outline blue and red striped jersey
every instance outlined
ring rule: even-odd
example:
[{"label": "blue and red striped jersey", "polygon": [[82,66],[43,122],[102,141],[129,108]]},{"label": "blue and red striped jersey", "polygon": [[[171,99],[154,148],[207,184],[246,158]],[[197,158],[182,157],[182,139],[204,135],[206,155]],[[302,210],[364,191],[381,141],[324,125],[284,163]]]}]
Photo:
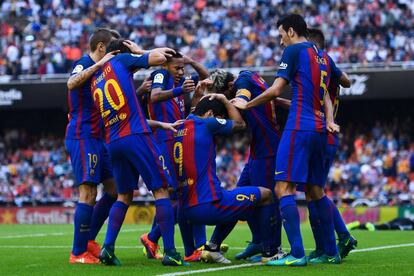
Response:
[{"label": "blue and red striped jersey", "polygon": [[105,141],[108,143],[115,140],[133,134],[152,132],[145,117],[135,92],[135,87],[133,81],[133,72],[140,68],[148,68],[148,54],[139,55],[123,53],[115,56],[109,61],[99,70],[95,74],[92,78],[91,85],[91,90],[93,94],[93,98],[103,120]]},{"label": "blue and red striped jersey", "polygon": [[174,141],[174,162],[177,174],[178,181],[186,184],[183,188],[181,199],[184,207],[189,207],[208,202],[211,202],[220,199],[222,195],[220,181],[216,174],[216,167],[215,156],[216,158],[214,136],[220,134],[226,135],[232,132],[233,121],[213,118],[203,118],[190,114],[187,118],[183,125],[179,126]]},{"label": "blue and red striped jersey", "polygon": [[326,125],[323,106],[323,98],[329,84],[330,76],[330,70],[327,55],[317,49],[315,45],[309,42],[303,42],[286,47],[283,53],[277,76],[285,79],[290,83],[292,90],[292,101],[285,129],[290,130],[302,130],[322,132],[326,131]]},{"label": "blue and red striped jersey", "polygon": [[[90,80],[86,81],[82,87],[74,89],[68,91],[68,103],[69,107],[68,120],[68,124],[66,130],[66,139],[75,139],[98,138],[102,138],[102,121],[98,111],[94,104],[93,97],[91,91]],[[89,55],[86,55],[74,63],[71,75],[78,73],[94,65],[94,62]]]},{"label": "blue and red striped jersey", "polygon": [[[328,88],[328,95],[329,95],[333,105],[333,111],[334,119],[335,119],[338,111],[339,105],[339,97],[340,89],[339,80],[342,74],[342,71],[337,67],[335,63],[331,58],[332,57],[328,56],[329,65],[331,69],[331,76]],[[338,146],[339,144],[339,138],[337,133],[334,133],[328,132],[328,144]]]},{"label": "blue and red striped jersey", "polygon": [[[153,103],[148,99],[148,110],[150,118],[154,120],[170,123],[172,123],[178,120],[181,120],[185,118],[185,109],[184,96],[182,95],[166,101]],[[165,69],[160,69],[151,73],[150,79],[152,80],[152,85],[151,89],[159,88],[162,90],[169,90],[181,86],[185,80],[183,77],[175,87],[174,80],[170,73]],[[155,130],[155,138],[158,143],[168,140],[173,140],[173,133],[170,131],[159,129]],[[199,79],[197,75],[194,75],[190,77],[197,85],[198,79]],[[148,94],[147,97],[151,97]]]},{"label": "blue and red striped jersey", "polygon": [[[254,159],[275,156],[277,151],[278,143],[280,136],[279,130],[280,128],[277,122],[276,117],[275,103],[273,101],[262,105],[260,105],[244,112],[244,114],[251,132],[252,138],[250,146],[250,158]],[[241,71],[234,84],[234,86],[237,91],[236,97],[249,101],[257,97],[266,90],[269,86],[256,72],[250,71]]]}]

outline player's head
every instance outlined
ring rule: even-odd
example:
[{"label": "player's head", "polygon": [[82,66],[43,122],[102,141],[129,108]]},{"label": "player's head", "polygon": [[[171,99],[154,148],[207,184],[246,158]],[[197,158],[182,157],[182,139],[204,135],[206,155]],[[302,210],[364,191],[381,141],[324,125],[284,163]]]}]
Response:
[{"label": "player's head", "polygon": [[220,69],[216,69],[211,72],[209,77],[213,82],[211,89],[211,92],[214,93],[224,94],[229,100],[234,98],[235,96],[234,84],[235,78],[233,74],[224,70]]},{"label": "player's head", "polygon": [[106,50],[107,53],[114,51],[119,51],[119,53],[131,53],[131,50],[126,46],[124,44],[125,39],[114,39],[116,40],[112,40],[107,47]]},{"label": "player's head", "polygon": [[105,28],[96,28],[90,37],[89,41],[89,45],[91,53],[93,53],[98,54],[101,58],[105,55],[106,51],[106,48],[112,40],[117,39],[121,36],[119,34],[117,31]]},{"label": "player's head", "polygon": [[198,103],[193,112],[193,114],[194,114],[200,117],[206,118],[211,117],[222,118],[226,118],[227,116],[227,110],[223,103],[220,101],[216,99],[210,100],[209,97],[205,97]]},{"label": "player's head", "polygon": [[304,19],[301,15],[295,14],[289,14],[277,20],[277,25],[279,32],[280,40],[281,38],[280,44],[285,47],[296,43],[297,39],[301,38],[305,38],[307,35],[307,25]]},{"label": "player's head", "polygon": [[181,53],[176,50],[175,49],[175,54],[174,54],[170,57],[167,58],[167,62],[164,64],[165,70],[166,68],[173,78],[175,83],[178,83],[183,76],[184,78],[185,70],[184,71],[185,67],[183,56]]},{"label": "player's head", "polygon": [[325,38],[323,33],[321,30],[313,28],[309,28],[308,31],[308,40],[314,43],[318,48],[323,50],[325,47]]}]

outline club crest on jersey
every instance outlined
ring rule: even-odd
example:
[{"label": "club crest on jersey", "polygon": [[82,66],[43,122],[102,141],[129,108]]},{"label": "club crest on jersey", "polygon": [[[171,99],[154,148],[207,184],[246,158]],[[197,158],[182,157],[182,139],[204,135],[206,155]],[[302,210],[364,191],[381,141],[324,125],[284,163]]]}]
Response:
[{"label": "club crest on jersey", "polygon": [[286,69],[288,66],[288,64],[283,62],[281,62],[279,66],[279,69]]},{"label": "club crest on jersey", "polygon": [[216,119],[219,123],[223,125],[226,124],[226,120],[225,119],[221,119],[217,118]]},{"label": "club crest on jersey", "polygon": [[83,65],[79,64],[76,66],[75,67],[72,72],[72,74],[75,74],[81,72],[83,69]]},{"label": "club crest on jersey", "polygon": [[159,73],[154,76],[154,81],[152,82],[157,83],[158,83],[162,84],[164,79],[164,75],[161,73]]}]

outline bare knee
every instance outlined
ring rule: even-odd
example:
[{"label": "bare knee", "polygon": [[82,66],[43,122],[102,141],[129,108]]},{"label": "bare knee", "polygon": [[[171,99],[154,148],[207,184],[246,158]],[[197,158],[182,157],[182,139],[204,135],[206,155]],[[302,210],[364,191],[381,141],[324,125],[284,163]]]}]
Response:
[{"label": "bare knee", "polygon": [[259,187],[261,196],[260,205],[264,205],[273,203],[273,198],[272,191],[269,189],[261,187]]},{"label": "bare knee", "polygon": [[112,178],[105,180],[103,183],[104,187],[103,191],[113,197],[117,197],[116,183],[115,182],[114,178]]},{"label": "bare knee", "polygon": [[97,189],[95,185],[94,184],[86,183],[85,184],[81,184],[79,187],[79,202],[81,203],[85,203],[89,205],[94,206],[96,201],[97,191]]},{"label": "bare knee", "polygon": [[127,205],[130,205],[132,201],[133,197],[133,191],[130,192],[121,194],[118,194],[117,199],[117,201],[120,201]]},{"label": "bare knee", "polygon": [[306,193],[309,195],[310,201],[314,201],[322,199],[325,195],[324,190],[321,186],[315,185],[309,185],[309,192]]},{"label": "bare knee", "polygon": [[296,188],[294,183],[279,181],[276,184],[275,188],[275,192],[278,198],[279,199],[285,196],[292,195],[294,195],[296,192]]},{"label": "bare knee", "polygon": [[158,189],[154,191],[152,191],[155,199],[158,199],[169,198],[169,193],[167,189],[161,188],[159,189]]}]

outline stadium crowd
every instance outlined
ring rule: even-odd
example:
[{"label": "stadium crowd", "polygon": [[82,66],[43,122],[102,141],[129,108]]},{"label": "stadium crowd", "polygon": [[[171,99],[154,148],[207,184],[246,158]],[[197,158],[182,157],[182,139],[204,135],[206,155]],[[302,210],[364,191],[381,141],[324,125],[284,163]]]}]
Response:
[{"label": "stadium crowd", "polygon": [[179,49],[185,54],[189,54],[209,68],[219,67],[274,66],[280,58],[281,52],[275,20],[287,12],[297,12],[303,15],[310,26],[321,28],[328,38],[329,53],[336,63],[366,63],[414,60],[414,0],[320,0],[316,1],[304,0],[231,0],[225,1],[213,0],[179,1],[155,0],[151,1],[133,0],[106,1],[90,0],[4,0],[0,6],[0,75],[37,74],[64,73],[68,72],[73,62],[81,57],[87,50],[88,33],[98,26],[110,27],[120,31],[121,35],[134,41],[146,49],[165,45]]},{"label": "stadium crowd", "polygon": [[[329,176],[328,194],[340,203],[347,204],[358,199],[365,199],[384,205],[399,205],[407,203],[414,203],[414,145],[412,134],[412,121],[410,117],[402,121],[396,120],[388,124],[377,122],[373,128],[358,126],[345,127],[341,139],[341,145],[334,165],[331,169]],[[23,202],[38,201],[36,202],[70,201],[76,199],[77,195],[72,187],[74,183],[70,162],[64,148],[62,137],[48,136],[35,137],[19,130],[6,130],[0,138],[0,201],[13,202],[20,206]],[[218,141],[217,169],[219,178],[226,189],[234,188],[248,155],[248,136],[241,134],[237,134],[237,139]],[[152,198],[142,183],[135,195],[136,199]],[[366,129],[373,129],[369,133]]]}]

